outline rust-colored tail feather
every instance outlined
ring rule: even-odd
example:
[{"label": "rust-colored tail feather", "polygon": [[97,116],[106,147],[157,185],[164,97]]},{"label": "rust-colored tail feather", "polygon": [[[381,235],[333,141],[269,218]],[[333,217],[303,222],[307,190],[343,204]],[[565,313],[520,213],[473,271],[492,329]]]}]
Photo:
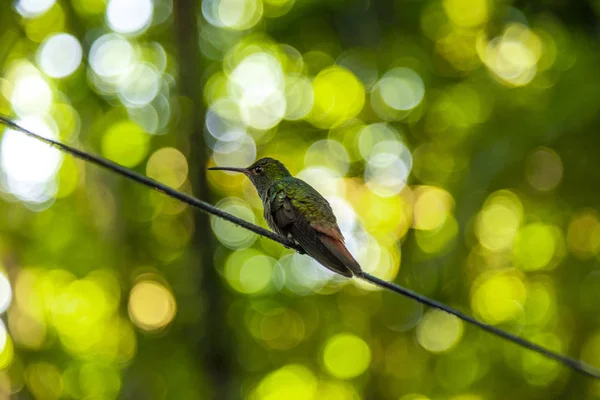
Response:
[{"label": "rust-colored tail feather", "polygon": [[311,227],[303,218],[298,218],[291,227],[291,235],[298,244],[303,248],[305,252],[321,264],[332,271],[340,274],[346,277],[353,277],[353,272],[340,257],[330,250],[323,238],[327,237]]},{"label": "rust-colored tail feather", "polygon": [[362,276],[362,269],[360,265],[348,250],[343,242],[340,240],[324,234],[320,234],[319,237],[321,241],[322,241],[330,252],[357,276]]}]

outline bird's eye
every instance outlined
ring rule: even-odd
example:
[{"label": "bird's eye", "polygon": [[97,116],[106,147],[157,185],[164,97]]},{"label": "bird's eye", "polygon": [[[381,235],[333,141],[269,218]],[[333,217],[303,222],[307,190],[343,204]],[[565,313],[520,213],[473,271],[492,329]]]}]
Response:
[{"label": "bird's eye", "polygon": [[257,174],[259,174],[263,172],[262,166],[261,168],[260,166],[255,168],[254,167],[254,172]]}]

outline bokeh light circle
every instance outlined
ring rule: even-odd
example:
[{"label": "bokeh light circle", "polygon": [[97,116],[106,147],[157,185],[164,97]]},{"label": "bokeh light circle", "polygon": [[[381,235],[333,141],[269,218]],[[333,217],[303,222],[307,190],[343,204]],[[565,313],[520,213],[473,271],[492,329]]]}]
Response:
[{"label": "bokeh light circle", "polygon": [[242,119],[247,125],[257,129],[266,130],[273,128],[281,121],[285,114],[286,104],[284,94],[280,91],[275,91],[258,101],[249,94],[244,95],[240,101],[240,107]]},{"label": "bokeh light circle", "polygon": [[268,286],[271,281],[273,270],[277,262],[274,258],[261,254],[253,250],[246,250],[233,253],[227,260],[225,264],[225,276],[228,282],[236,291],[246,294],[256,294],[264,291]]},{"label": "bokeh light circle", "polygon": [[244,133],[240,135],[235,131],[231,132],[232,137],[225,136],[214,145],[214,149],[213,158],[217,166],[236,167],[247,167],[256,159],[256,145],[252,137]]},{"label": "bokeh light circle", "polygon": [[106,13],[106,19],[109,26],[113,31],[124,34],[140,33],[150,25],[153,13],[153,5],[152,0],[110,0],[107,6]]},{"label": "bokeh light circle", "polygon": [[230,75],[228,86],[229,91],[239,104],[240,116],[245,124],[257,129],[265,130],[275,127],[283,118],[286,111],[286,101],[284,93],[284,76],[279,60],[272,55],[264,52],[257,52],[246,57],[237,65]]},{"label": "bokeh light circle", "polygon": [[413,215],[413,227],[418,230],[424,230],[429,231],[438,229],[444,224],[453,206],[453,199],[450,193],[441,188],[426,186],[422,186],[416,191],[417,198],[414,206]]},{"label": "bokeh light circle", "polygon": [[104,134],[101,147],[103,155],[116,162],[127,167],[133,167],[139,164],[143,160],[147,153],[149,148],[149,137],[147,133],[142,130],[140,126],[129,120],[123,120],[110,125]]},{"label": "bokeh light circle", "polygon": [[188,165],[187,160],[183,154],[178,150],[170,147],[162,148],[153,153],[148,160],[146,168],[146,175],[151,178],[157,181],[165,184],[176,189],[183,185],[188,175]]},{"label": "bokeh light circle", "polygon": [[[58,172],[63,156],[59,151],[21,133],[8,129],[4,134],[0,146],[0,163],[3,173],[0,177],[2,186],[20,199],[38,203],[48,200],[55,192],[54,176]],[[44,137],[57,140],[56,134],[47,122],[37,118],[31,117],[16,122],[21,126]]]},{"label": "bokeh light circle", "polygon": [[127,110],[127,114],[130,120],[137,124],[146,132],[150,134],[161,134],[165,133],[164,129],[165,125],[165,121],[169,119],[169,106],[162,110],[160,115],[156,108],[152,103],[137,107],[129,107]]},{"label": "bokeh light circle", "polygon": [[43,71],[49,76],[56,78],[63,78],[72,74],[79,66],[82,60],[82,49],[78,40],[72,35],[65,33],[61,33],[48,37],[41,46],[38,55],[38,63]]},{"label": "bokeh light circle", "polygon": [[301,255],[297,253],[284,255],[279,261],[281,267],[277,270],[283,276],[282,280],[286,288],[299,295],[305,296],[315,293],[320,289],[328,282],[333,279],[336,274],[325,268],[314,259],[305,255]]},{"label": "bokeh light circle", "polygon": [[507,26],[503,35],[494,38],[478,49],[479,56],[489,69],[503,82],[509,85],[516,86],[523,86],[529,84],[534,78],[538,71],[538,62],[543,52],[543,44],[539,37],[526,26],[520,23],[512,23]]},{"label": "bokeh light circle", "polygon": [[378,143],[372,148],[367,163],[365,170],[364,177],[368,187],[375,193],[383,197],[389,197],[399,193],[405,186],[412,168],[412,156],[409,149],[401,142],[396,140],[391,140]]},{"label": "bokeh light circle", "polygon": [[48,83],[38,74],[30,74],[19,77],[14,84],[10,100],[13,108],[17,114],[23,117],[36,115],[43,116],[49,112],[53,101],[53,93]]},{"label": "bokeh light circle", "polygon": [[249,29],[256,25],[261,20],[263,13],[263,4],[262,0],[204,0],[202,3],[202,14],[210,24],[217,27],[226,28],[237,30],[244,30]]},{"label": "bokeh light circle", "polygon": [[108,34],[102,36],[95,40],[91,47],[89,57],[91,66],[94,72],[104,79],[115,83],[125,79],[130,71],[134,68],[137,57],[133,46],[126,40],[120,36],[115,34]]},{"label": "bokeh light circle", "polygon": [[120,97],[125,105],[132,107],[140,107],[148,104],[157,96],[160,86],[160,77],[158,72],[154,66],[146,63],[142,63],[135,66],[129,74],[129,78],[120,91]]},{"label": "bokeh light circle", "polygon": [[523,216],[523,206],[518,196],[511,192],[506,190],[502,190],[492,194],[485,203],[484,206],[476,218],[475,223],[475,234],[483,246],[491,250],[500,250],[508,247],[512,244],[520,226]]},{"label": "bokeh light circle", "polygon": [[240,272],[240,282],[247,293],[256,293],[265,289],[271,280],[271,276],[273,268],[277,262],[274,258],[262,255],[258,255],[247,260],[242,266]]},{"label": "bokeh light circle", "polygon": [[589,259],[600,253],[600,217],[595,209],[583,209],[574,214],[570,220],[567,232],[567,245],[570,252],[580,259],[585,260]]},{"label": "bokeh light circle", "polygon": [[463,328],[462,321],[450,314],[439,310],[430,310],[424,315],[417,328],[417,339],[421,346],[432,353],[440,353],[445,352],[453,348],[457,344],[461,337],[463,332]]},{"label": "bokeh light circle", "polygon": [[477,26],[486,22],[489,17],[489,8],[487,0],[444,0],[442,3],[446,13],[453,23],[462,28],[468,28]]},{"label": "bokeh light circle", "polygon": [[386,73],[376,85],[374,90],[378,91],[383,100],[387,105],[396,110],[403,111],[410,110],[420,104],[423,99],[425,92],[424,84],[422,78],[414,71],[408,68],[400,67],[391,70]]},{"label": "bokeh light circle", "polygon": [[241,121],[240,112],[238,105],[232,98],[223,98],[215,101],[209,108],[206,113],[205,122],[206,128],[208,132],[213,138],[225,141],[234,141],[246,133],[246,128]]},{"label": "bokeh light circle", "polygon": [[55,4],[56,0],[18,0],[16,6],[16,10],[22,15],[28,18],[32,18],[41,15],[47,11]]},{"label": "bokeh light circle", "polygon": [[307,150],[305,156],[305,165],[310,166],[321,165],[333,170],[342,176],[346,174],[349,168],[349,155],[345,148],[340,142],[334,140],[327,139],[314,142]]},{"label": "bokeh light circle", "polygon": [[[231,249],[239,249],[249,247],[256,239],[256,234],[247,230],[232,224],[230,222],[215,216],[211,216],[211,226],[216,236],[221,243]],[[255,223],[255,217],[254,213],[248,204],[244,201],[238,198],[226,198],[217,203],[217,207],[222,210],[247,221],[251,223]]]},{"label": "bokeh light circle", "polygon": [[555,231],[552,226],[539,223],[533,223],[521,228],[515,238],[513,249],[515,263],[521,268],[526,271],[543,269],[549,265],[555,253],[557,247]]},{"label": "bokeh light circle", "polygon": [[[403,152],[402,144],[397,145],[392,142],[398,142],[402,139],[399,133],[394,127],[386,123],[375,123],[361,127],[358,135],[358,139],[356,143],[358,151],[363,158],[368,160],[370,157],[378,152],[383,152],[385,153],[396,150]],[[385,143],[382,145],[379,143]]]},{"label": "bokeh light circle", "polygon": [[132,289],[130,293],[128,308],[131,320],[140,328],[147,331],[157,330],[163,328],[171,322],[175,315],[176,311],[176,303],[173,294],[165,287],[160,283],[150,280],[145,280],[136,284]]},{"label": "bokeh light circle", "polygon": [[261,0],[220,0],[218,8],[219,19],[224,26],[229,28],[241,30],[251,28],[259,22],[262,16],[263,10],[263,5]]},{"label": "bokeh light circle", "polygon": [[297,364],[288,364],[266,375],[259,383],[249,399],[296,399],[300,400],[309,399],[316,399],[317,389],[320,383],[311,370],[304,366]]},{"label": "bokeh light circle", "polygon": [[346,69],[339,66],[332,66],[324,69],[317,74],[313,81],[314,103],[313,108],[309,116],[310,121],[316,126],[322,128],[332,128],[337,126],[347,120],[355,117],[360,113],[363,108],[365,100],[365,89],[363,84],[353,73]]},{"label": "bokeh light circle", "polygon": [[503,273],[499,272],[481,275],[472,286],[471,297],[472,308],[484,321],[495,325],[515,318],[523,309],[523,305],[527,296],[527,289],[522,279],[517,274]]},{"label": "bokeh light circle", "polygon": [[348,333],[342,333],[331,337],[326,343],[323,355],[323,362],[326,369],[332,376],[341,379],[350,379],[358,376],[364,373],[370,365],[371,359],[371,351],[366,342],[359,337]]},{"label": "bokeh light circle", "polygon": [[554,150],[547,148],[538,148],[528,156],[526,163],[525,176],[530,185],[537,190],[542,191],[550,191],[558,186],[563,176],[563,165],[560,157]]}]

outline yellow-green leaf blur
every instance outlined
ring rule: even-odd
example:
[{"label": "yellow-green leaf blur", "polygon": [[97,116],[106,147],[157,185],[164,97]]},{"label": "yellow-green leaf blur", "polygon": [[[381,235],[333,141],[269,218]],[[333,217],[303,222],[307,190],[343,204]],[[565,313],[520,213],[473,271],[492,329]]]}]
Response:
[{"label": "yellow-green leaf blur", "polygon": [[[442,302],[491,325],[600,368],[600,162],[600,73],[600,4],[597,0],[526,2],[491,0],[358,1],[344,0],[0,0],[0,113],[35,133],[103,157],[265,228],[262,202],[246,175],[206,169],[210,167],[247,167],[262,156],[283,161],[292,174],[315,187],[330,203],[348,248],[365,271]],[[559,364],[479,330],[453,316],[357,280],[334,275],[315,260],[227,222],[0,125],[0,399],[55,399],[452,400],[600,399],[600,386]]]}]

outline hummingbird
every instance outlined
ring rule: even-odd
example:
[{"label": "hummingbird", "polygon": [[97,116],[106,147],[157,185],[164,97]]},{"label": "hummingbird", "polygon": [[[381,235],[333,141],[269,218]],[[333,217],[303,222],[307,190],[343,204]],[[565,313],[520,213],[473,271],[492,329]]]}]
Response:
[{"label": "hummingbird", "polygon": [[321,264],[332,271],[347,277],[362,276],[363,272],[361,267],[346,247],[343,236],[340,230],[335,216],[329,203],[320,193],[307,183],[300,179],[293,177],[284,165],[278,160],[269,157],[259,159],[247,168],[221,167],[213,167],[207,169],[237,172],[245,174],[254,185],[263,203],[265,220],[272,230],[294,242],[313,258]]}]

